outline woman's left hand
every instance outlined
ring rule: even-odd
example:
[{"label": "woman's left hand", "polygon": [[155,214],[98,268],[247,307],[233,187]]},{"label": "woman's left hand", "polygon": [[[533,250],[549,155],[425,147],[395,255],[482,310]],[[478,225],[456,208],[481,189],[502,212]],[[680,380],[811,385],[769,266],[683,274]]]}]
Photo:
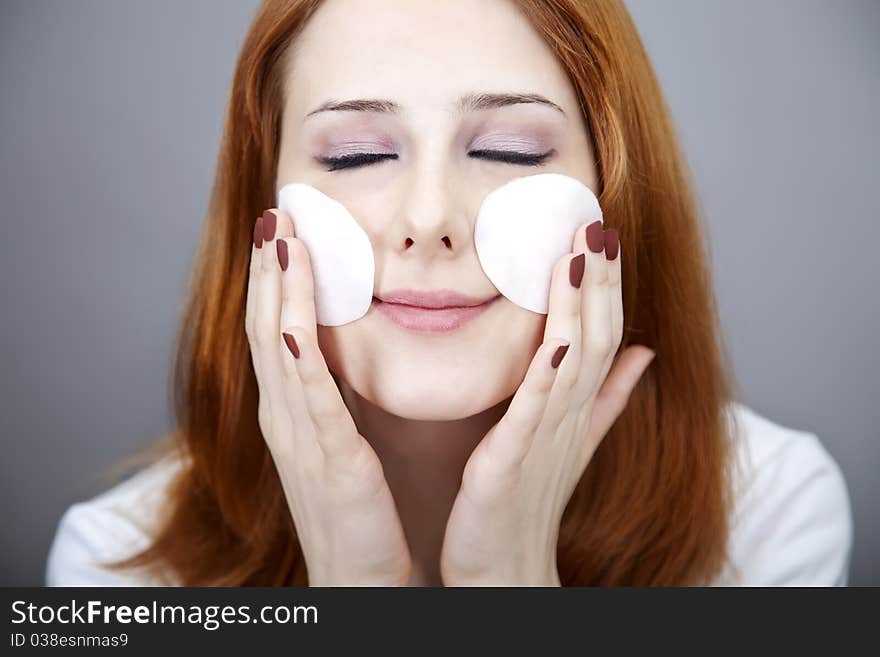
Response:
[{"label": "woman's left hand", "polygon": [[626,405],[631,392],[655,354],[642,345],[628,348],[614,361],[623,333],[621,262],[616,232],[597,223],[576,231],[573,252],[561,258],[554,269],[544,339],[505,414],[477,446],[464,469],[462,483],[448,520],[441,556],[441,572],[445,586],[482,585],[489,586],[506,585],[560,586],[556,560],[558,534],[563,512],[594,451]]}]

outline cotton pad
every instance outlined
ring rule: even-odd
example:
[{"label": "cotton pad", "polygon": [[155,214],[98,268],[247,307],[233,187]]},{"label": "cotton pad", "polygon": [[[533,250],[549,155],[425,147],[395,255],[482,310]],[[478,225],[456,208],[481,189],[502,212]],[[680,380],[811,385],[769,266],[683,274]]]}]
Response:
[{"label": "cotton pad", "polygon": [[293,222],[295,235],[307,246],[314,275],[317,324],[326,326],[338,326],[354,321],[366,314],[372,302],[375,270],[373,249],[367,234],[342,204],[307,184],[293,183],[284,186],[278,193],[278,208],[288,214]]},{"label": "cotton pad", "polygon": [[561,174],[547,173],[516,178],[489,193],[483,201],[477,217],[474,238],[477,255],[484,272],[501,294],[520,307],[542,314],[548,313],[550,284],[555,263],[565,254],[571,252],[574,235],[578,227],[603,218],[595,193],[578,180]]}]

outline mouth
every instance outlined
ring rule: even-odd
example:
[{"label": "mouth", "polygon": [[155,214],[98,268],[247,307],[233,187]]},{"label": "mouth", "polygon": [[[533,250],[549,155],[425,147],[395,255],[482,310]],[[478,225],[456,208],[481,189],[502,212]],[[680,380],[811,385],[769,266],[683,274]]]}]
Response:
[{"label": "mouth", "polygon": [[489,298],[480,298],[467,295],[451,290],[427,291],[405,290],[395,290],[373,297],[372,305],[383,315],[399,326],[409,330],[425,332],[448,332],[456,330],[486,311],[501,295],[496,295]]}]

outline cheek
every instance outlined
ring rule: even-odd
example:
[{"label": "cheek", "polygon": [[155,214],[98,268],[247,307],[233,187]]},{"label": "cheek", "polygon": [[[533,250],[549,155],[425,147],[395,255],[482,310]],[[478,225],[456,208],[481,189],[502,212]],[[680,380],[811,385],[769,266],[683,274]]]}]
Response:
[{"label": "cheek", "polygon": [[317,334],[318,344],[330,372],[347,380],[348,374],[345,367],[346,360],[344,356],[346,344],[352,342],[351,337],[346,340],[346,333],[351,334],[356,322],[341,327],[317,326]]},{"label": "cheek", "polygon": [[510,311],[507,323],[512,334],[512,339],[502,341],[506,353],[496,355],[508,364],[499,383],[508,391],[508,395],[512,395],[523,380],[526,373],[536,352],[543,340],[543,335],[546,323],[546,315],[535,313],[516,306],[512,302],[505,300],[510,306]]},{"label": "cheek", "polygon": [[359,382],[365,381],[365,377],[361,372],[364,368],[358,364],[358,359],[352,355],[357,352],[356,342],[345,333],[351,333],[351,324],[344,327],[331,327],[317,326],[317,333],[318,343],[329,372],[333,376],[341,394],[345,394],[344,387],[347,386],[362,394],[362,386]]}]

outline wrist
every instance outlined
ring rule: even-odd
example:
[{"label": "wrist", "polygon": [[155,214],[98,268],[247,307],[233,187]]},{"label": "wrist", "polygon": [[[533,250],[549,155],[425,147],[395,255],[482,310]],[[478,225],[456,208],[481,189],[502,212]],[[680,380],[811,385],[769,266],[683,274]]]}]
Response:
[{"label": "wrist", "polygon": [[355,570],[347,568],[341,570],[331,564],[323,563],[319,566],[310,567],[306,558],[308,587],[403,587],[408,586],[412,575],[412,562],[408,556],[382,568],[374,568],[363,565]]},{"label": "wrist", "polygon": [[460,573],[453,571],[443,573],[443,585],[449,587],[493,587],[510,586],[533,587],[562,587],[556,565],[554,562],[551,566],[529,570],[524,570],[514,573],[509,570],[488,570],[480,572]]}]

